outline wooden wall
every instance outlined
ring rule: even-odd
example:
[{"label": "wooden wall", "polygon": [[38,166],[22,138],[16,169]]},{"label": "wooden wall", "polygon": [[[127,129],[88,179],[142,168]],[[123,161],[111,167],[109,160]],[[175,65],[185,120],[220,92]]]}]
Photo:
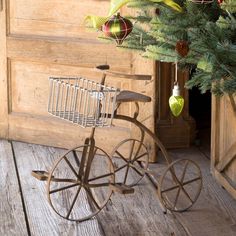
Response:
[{"label": "wooden wall", "polygon": [[[118,71],[126,73],[140,73],[153,75],[153,79],[148,82],[131,82],[127,80],[110,77],[108,83],[122,89],[129,89],[141,92],[153,98],[151,103],[141,105],[141,111],[140,120],[148,126],[152,131],[157,132],[167,147],[174,147],[177,142],[177,147],[190,145],[189,138],[190,128],[183,132],[186,122],[179,122],[182,118],[175,122],[172,118],[168,109],[168,102],[162,103],[171,93],[170,84],[168,89],[162,81],[168,81],[171,85],[173,81],[173,74],[169,77],[170,66],[164,67],[155,62],[142,59],[139,55],[122,50],[118,50],[113,44],[105,44],[96,38],[98,34],[94,32],[88,32],[82,22],[87,14],[106,15],[109,8],[110,1],[106,0],[97,1],[93,0],[3,0],[3,6],[0,10],[0,93],[0,137],[2,138],[67,148],[83,144],[84,139],[89,133],[90,129],[83,129],[71,124],[52,117],[47,114],[48,88],[48,76],[82,76],[95,80],[100,80],[100,75],[92,69],[97,65],[106,63],[110,64],[112,69]],[[109,129],[98,129],[96,139],[97,145],[103,147],[105,142],[105,149],[109,152],[120,140],[134,136],[135,132],[131,132],[132,128],[129,124],[122,122],[115,122],[116,126]],[[151,152],[152,161],[156,160],[156,149],[151,139],[147,138],[145,142]],[[121,111],[125,114],[132,114],[132,104],[121,105]],[[168,113],[168,128],[161,118],[164,110]],[[178,136],[174,135],[171,140],[171,133],[176,134],[175,126],[178,122]],[[127,13],[127,9],[123,9],[123,14]],[[181,137],[184,142],[178,142]],[[166,92],[163,98],[163,90]],[[165,104],[165,107],[159,106]]]},{"label": "wooden wall", "polygon": [[236,105],[236,100],[235,96],[230,102],[230,98],[228,96],[220,97],[212,97],[212,135],[211,158],[211,170],[214,176],[219,183],[236,199]]},{"label": "wooden wall", "polygon": [[[1,45],[0,50],[0,74],[1,78],[0,83],[0,99],[1,103],[0,110],[0,134],[1,138],[11,139],[60,147],[70,147],[83,144],[84,139],[90,131],[89,129],[83,129],[71,124],[52,117],[47,114],[48,88],[48,76],[83,76],[95,80],[99,80],[101,76],[92,69],[97,65],[107,63],[114,69],[126,73],[131,73],[132,68],[131,63],[132,53],[116,50],[115,45],[108,45],[101,42],[96,39],[98,33],[92,32],[87,32],[83,24],[83,20],[87,14],[106,14],[110,1],[81,0],[73,0],[69,1],[61,0],[11,0],[7,1],[3,1],[3,8],[0,14],[0,41]],[[106,142],[107,151],[111,151],[112,147],[120,140],[130,136],[130,126],[119,121],[116,127],[109,129],[98,129],[97,134],[97,143],[100,147]],[[130,82],[116,78],[110,78],[108,83],[119,88],[130,89]],[[123,106],[121,111],[129,115],[130,111],[130,106]]]},{"label": "wooden wall", "polygon": [[[113,70],[125,73],[141,72],[136,69],[132,53],[117,49],[115,45],[105,44],[97,39],[97,32],[88,32],[82,23],[87,14],[106,15],[109,8],[110,1],[104,0],[100,1],[92,0],[73,0],[69,1],[61,0],[5,0],[0,15],[0,62],[0,99],[1,103],[0,110],[0,137],[2,138],[67,148],[83,144],[84,138],[89,135],[90,129],[81,128],[53,117],[47,114],[48,88],[48,76],[80,76],[99,81],[101,75],[92,69],[99,64],[108,63]],[[131,136],[130,124],[116,120],[115,127],[98,129],[96,133],[96,141],[98,146],[104,147],[109,153],[115,145],[120,141]],[[107,83],[122,89],[136,89],[129,80],[109,77]],[[130,104],[121,105],[120,112],[128,115],[133,111]],[[153,67],[146,64],[144,73],[152,74]],[[139,62],[137,66],[142,66]]]}]

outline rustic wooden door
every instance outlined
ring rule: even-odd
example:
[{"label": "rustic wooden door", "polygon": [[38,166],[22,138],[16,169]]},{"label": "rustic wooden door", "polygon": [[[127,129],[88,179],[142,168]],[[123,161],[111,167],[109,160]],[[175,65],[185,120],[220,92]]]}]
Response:
[{"label": "rustic wooden door", "polygon": [[225,96],[224,97],[218,98],[213,97],[212,106],[212,143],[211,154],[212,172],[218,182],[236,199],[236,98]]},{"label": "rustic wooden door", "polygon": [[[71,147],[75,145],[81,145],[90,131],[52,117],[47,114],[48,86],[48,76],[82,76],[96,80],[100,79],[100,75],[92,69],[97,65],[106,63],[110,64],[113,69],[127,73],[131,73],[132,55],[126,51],[116,50],[115,46],[105,44],[96,39],[98,33],[92,32],[87,32],[83,25],[83,21],[86,15],[90,14],[105,15],[109,7],[109,1],[82,0],[0,0],[0,89],[0,136],[4,138],[60,147]],[[130,125],[119,122],[116,127],[100,129],[97,132],[97,145],[105,147],[108,152],[120,140],[130,136]],[[130,85],[129,81],[111,77],[110,83],[118,88],[129,89]],[[126,114],[130,112],[130,105],[121,107]]]}]

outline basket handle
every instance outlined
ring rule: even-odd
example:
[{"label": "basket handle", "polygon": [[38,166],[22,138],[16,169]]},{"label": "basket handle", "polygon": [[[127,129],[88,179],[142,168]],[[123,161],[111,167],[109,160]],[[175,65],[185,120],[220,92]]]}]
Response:
[{"label": "basket handle", "polygon": [[102,73],[104,74],[113,76],[121,78],[137,80],[151,80],[152,78],[152,76],[151,75],[147,75],[135,74],[134,75],[121,73],[114,71],[109,71],[110,67],[109,65],[98,65],[100,66],[96,66],[96,69]]}]

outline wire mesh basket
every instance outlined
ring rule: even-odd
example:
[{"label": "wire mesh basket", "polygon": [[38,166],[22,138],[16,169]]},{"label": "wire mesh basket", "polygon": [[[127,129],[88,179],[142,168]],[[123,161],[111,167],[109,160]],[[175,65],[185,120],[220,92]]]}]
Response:
[{"label": "wire mesh basket", "polygon": [[79,78],[62,78],[50,77],[49,80],[50,85],[48,107],[48,112],[53,115],[60,118],[77,124],[83,127],[98,127],[111,126],[114,113],[116,106],[116,97],[119,91],[119,90],[113,87],[109,87],[101,84],[81,77]]}]

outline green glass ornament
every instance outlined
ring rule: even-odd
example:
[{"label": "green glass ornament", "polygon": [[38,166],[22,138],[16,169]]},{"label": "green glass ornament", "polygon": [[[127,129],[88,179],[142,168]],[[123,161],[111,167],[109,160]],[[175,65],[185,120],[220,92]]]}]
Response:
[{"label": "green glass ornament", "polygon": [[180,94],[180,90],[179,85],[174,85],[174,89],[173,90],[172,95],[169,99],[169,106],[172,113],[175,117],[178,117],[181,113],[183,109],[184,105],[184,99]]}]

